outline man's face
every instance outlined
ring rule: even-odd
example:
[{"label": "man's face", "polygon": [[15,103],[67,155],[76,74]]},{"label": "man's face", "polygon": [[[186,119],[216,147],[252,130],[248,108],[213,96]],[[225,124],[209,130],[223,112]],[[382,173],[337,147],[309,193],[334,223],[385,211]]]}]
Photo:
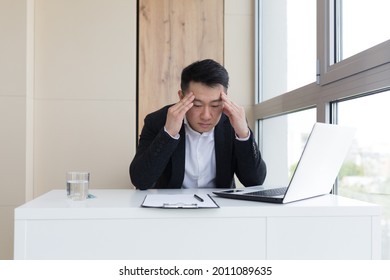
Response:
[{"label": "man's face", "polygon": [[[224,90],[224,87],[221,85],[210,87],[204,84],[196,82],[190,82],[188,92],[193,92],[195,98],[193,102],[193,107],[186,113],[186,117],[188,122],[192,129],[200,133],[207,132],[213,129],[217,124],[220,119],[222,113],[223,105],[221,98],[221,94]],[[182,94],[179,98],[183,98]]]}]

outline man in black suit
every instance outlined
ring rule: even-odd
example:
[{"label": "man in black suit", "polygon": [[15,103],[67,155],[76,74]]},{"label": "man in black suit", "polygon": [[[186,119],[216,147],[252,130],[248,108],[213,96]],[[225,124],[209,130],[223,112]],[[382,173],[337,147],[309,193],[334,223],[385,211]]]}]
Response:
[{"label": "man in black suit", "polygon": [[200,188],[204,187],[229,188],[235,187],[234,173],[244,186],[262,185],[266,175],[266,167],[252,133],[247,124],[244,108],[236,104],[227,98],[227,93],[229,78],[227,71],[222,65],[210,59],[195,62],[183,69],[181,77],[181,90],[177,93],[180,99],[178,103],[166,106],[161,109],[146,116],[135,156],[129,168],[131,180],[135,187],[140,189],[159,188]]}]

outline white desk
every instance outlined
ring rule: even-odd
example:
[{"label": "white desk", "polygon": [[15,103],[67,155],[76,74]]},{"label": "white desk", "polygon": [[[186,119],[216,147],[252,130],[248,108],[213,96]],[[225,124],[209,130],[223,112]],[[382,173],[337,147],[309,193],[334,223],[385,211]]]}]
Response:
[{"label": "white desk", "polygon": [[147,193],[174,193],[178,190],[153,191],[117,190],[90,190],[97,198],[81,202],[73,202],[66,199],[65,190],[54,190],[15,209],[15,240],[14,255],[15,259],[379,259],[381,253],[380,206],[332,195],[328,195],[293,203],[282,205],[214,198],[221,208],[215,209],[155,209],[139,207]]}]

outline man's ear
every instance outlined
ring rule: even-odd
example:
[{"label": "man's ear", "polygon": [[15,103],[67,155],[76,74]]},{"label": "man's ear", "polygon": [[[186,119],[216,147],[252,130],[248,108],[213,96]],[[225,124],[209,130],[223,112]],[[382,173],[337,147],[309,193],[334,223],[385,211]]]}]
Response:
[{"label": "man's ear", "polygon": [[178,96],[181,101],[184,97],[184,94],[181,89],[180,91],[179,89],[178,94]]}]

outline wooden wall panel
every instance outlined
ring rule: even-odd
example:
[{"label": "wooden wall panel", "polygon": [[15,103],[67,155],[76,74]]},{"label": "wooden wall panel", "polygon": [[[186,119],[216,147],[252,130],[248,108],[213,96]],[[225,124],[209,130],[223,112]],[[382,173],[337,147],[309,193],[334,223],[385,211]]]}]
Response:
[{"label": "wooden wall panel", "polygon": [[182,68],[195,61],[207,58],[211,58],[223,64],[224,36],[223,19],[224,11],[224,0],[139,0],[139,33],[138,74],[138,133],[142,130],[144,117],[149,113],[167,104],[178,102],[177,93],[180,87],[180,77]]}]

